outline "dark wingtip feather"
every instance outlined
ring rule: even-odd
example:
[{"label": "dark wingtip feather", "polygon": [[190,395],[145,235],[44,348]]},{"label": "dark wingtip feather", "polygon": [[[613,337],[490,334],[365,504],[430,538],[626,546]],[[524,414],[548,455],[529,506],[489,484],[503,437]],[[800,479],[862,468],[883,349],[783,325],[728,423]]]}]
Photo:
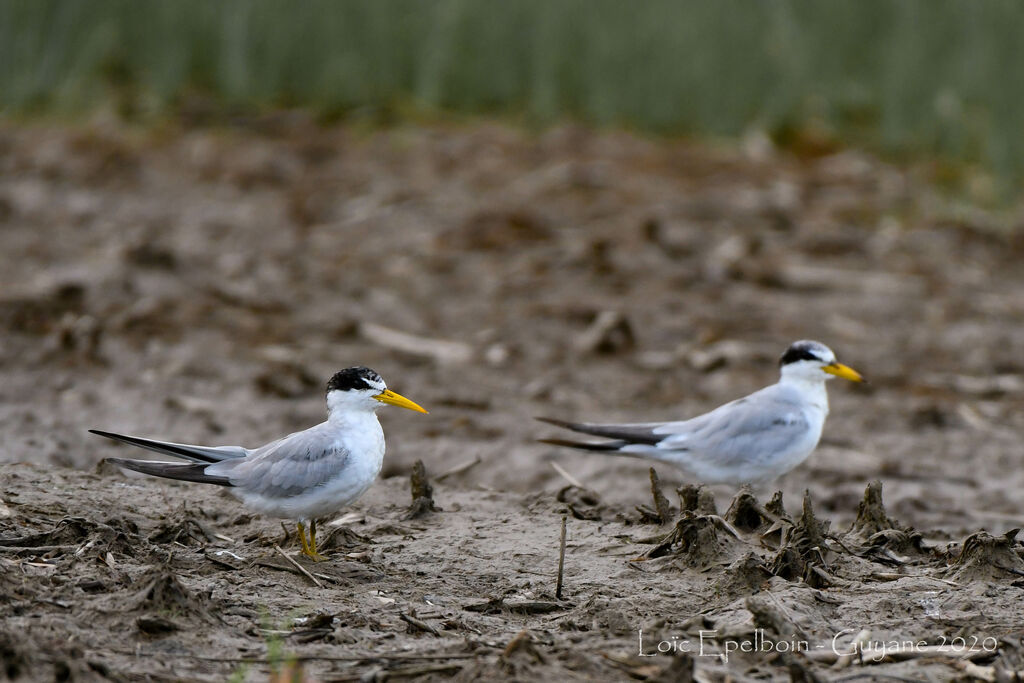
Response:
[{"label": "dark wingtip feather", "polygon": [[212,484],[224,486],[234,486],[228,478],[205,474],[207,463],[184,464],[186,463],[135,460],[118,458],[107,458],[106,461],[117,466],[153,476],[191,482]]},{"label": "dark wingtip feather", "polygon": [[590,449],[594,450],[613,450],[629,443],[644,444],[658,444],[665,436],[654,434],[652,430],[643,426],[633,425],[599,424],[571,422],[552,418],[538,417],[540,421],[573,431],[589,435],[614,439],[615,447],[606,449]]},{"label": "dark wingtip feather", "polygon": [[132,445],[139,445],[136,441],[141,441],[140,437],[135,437],[101,430],[93,429],[88,429],[89,433],[113,440]]},{"label": "dark wingtip feather", "polygon": [[109,439],[156,452],[182,458],[193,462],[214,463],[224,459],[223,457],[214,457],[205,452],[202,447],[194,447],[127,435],[120,434],[98,430],[90,429],[89,432]]},{"label": "dark wingtip feather", "polygon": [[546,438],[537,440],[541,443],[578,449],[592,451],[617,451],[627,443],[623,441],[593,442],[581,442],[564,439],[550,438]]}]

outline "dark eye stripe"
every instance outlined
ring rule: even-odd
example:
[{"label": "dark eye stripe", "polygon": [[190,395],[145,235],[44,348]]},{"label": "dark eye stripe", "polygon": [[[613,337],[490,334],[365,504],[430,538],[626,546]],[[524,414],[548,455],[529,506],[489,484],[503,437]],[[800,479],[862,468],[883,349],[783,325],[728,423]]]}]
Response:
[{"label": "dark eye stripe", "polygon": [[780,366],[805,360],[822,362],[820,358],[804,347],[790,347],[780,359]]}]

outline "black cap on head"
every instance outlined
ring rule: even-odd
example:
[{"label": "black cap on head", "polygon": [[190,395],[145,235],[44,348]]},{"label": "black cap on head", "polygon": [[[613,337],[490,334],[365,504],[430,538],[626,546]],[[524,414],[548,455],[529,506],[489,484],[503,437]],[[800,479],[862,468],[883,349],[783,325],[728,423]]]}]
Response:
[{"label": "black cap on head", "polygon": [[369,368],[361,366],[357,366],[342,370],[334,374],[327,384],[327,392],[377,389],[383,382],[381,375]]},{"label": "black cap on head", "polygon": [[819,354],[821,351],[821,345],[815,342],[805,341],[800,341],[792,344],[786,351],[780,359],[780,367],[803,360],[824,362],[826,360]]}]

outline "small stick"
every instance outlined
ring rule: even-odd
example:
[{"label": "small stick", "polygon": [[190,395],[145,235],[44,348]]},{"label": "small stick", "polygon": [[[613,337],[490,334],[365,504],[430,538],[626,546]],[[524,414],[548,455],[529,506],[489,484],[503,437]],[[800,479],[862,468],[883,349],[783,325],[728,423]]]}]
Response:
[{"label": "small stick", "polygon": [[441,636],[441,633],[435,628],[428,623],[411,615],[403,613],[399,613],[399,617],[404,621],[414,627],[425,632],[427,632],[435,636]]},{"label": "small stick", "polygon": [[569,473],[555,461],[550,461],[551,466],[555,469],[555,471],[568,481],[573,486],[582,489],[586,488],[581,482]]},{"label": "small stick", "polygon": [[713,514],[711,515],[707,515],[707,517],[720,524],[723,528],[737,539],[742,539],[742,538],[738,530],[726,520],[717,514]]},{"label": "small stick", "polygon": [[932,576],[923,576],[920,578],[924,578],[942,582],[955,587],[961,587],[961,584],[958,583],[951,580],[941,578]]},{"label": "small stick", "polygon": [[283,557],[311,581],[315,585],[320,588],[324,587],[322,583],[315,577],[311,574],[296,561],[285,553],[280,547],[279,545],[275,544],[274,547],[277,551]]},{"label": "small stick", "polygon": [[566,543],[567,516],[563,514],[561,522],[560,547],[558,567],[558,573],[556,587],[556,599],[561,599],[562,595],[565,551]]},{"label": "small stick", "polygon": [[467,471],[481,462],[481,458],[479,456],[475,456],[472,460],[461,463],[435,477],[435,481],[441,481],[448,477]]}]

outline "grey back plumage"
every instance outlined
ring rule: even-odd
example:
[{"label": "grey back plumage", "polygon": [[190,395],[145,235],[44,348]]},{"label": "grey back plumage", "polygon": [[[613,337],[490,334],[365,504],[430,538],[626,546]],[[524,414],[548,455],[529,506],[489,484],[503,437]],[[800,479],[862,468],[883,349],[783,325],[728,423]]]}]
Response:
[{"label": "grey back plumage", "polygon": [[302,494],[335,478],[345,467],[350,456],[342,444],[334,440],[329,423],[325,422],[306,430],[294,433],[252,451],[246,458],[239,460],[226,460],[207,467],[207,473],[228,478],[234,486],[242,488],[252,493],[270,497],[286,497]]},{"label": "grey back plumage", "polygon": [[582,433],[609,438],[615,441],[596,444],[575,443],[562,440],[545,440],[557,444],[593,450],[618,450],[624,454],[664,452],[686,453],[688,457],[698,460],[705,454],[711,454],[719,467],[728,467],[750,462],[752,453],[772,454],[784,449],[809,431],[809,423],[802,409],[800,396],[787,387],[777,384],[765,388],[748,396],[723,405],[708,413],[688,420],[670,422],[606,424],[574,423],[547,418],[537,419]]},{"label": "grey back plumage", "polygon": [[751,453],[762,453],[767,456],[784,450],[808,432],[810,426],[802,408],[800,397],[783,385],[772,385],[746,397],[726,404],[704,415],[686,421],[666,423],[653,429],[653,434],[662,438],[657,444],[657,449],[688,451],[698,458],[704,453],[713,453],[720,468],[750,462]]}]

